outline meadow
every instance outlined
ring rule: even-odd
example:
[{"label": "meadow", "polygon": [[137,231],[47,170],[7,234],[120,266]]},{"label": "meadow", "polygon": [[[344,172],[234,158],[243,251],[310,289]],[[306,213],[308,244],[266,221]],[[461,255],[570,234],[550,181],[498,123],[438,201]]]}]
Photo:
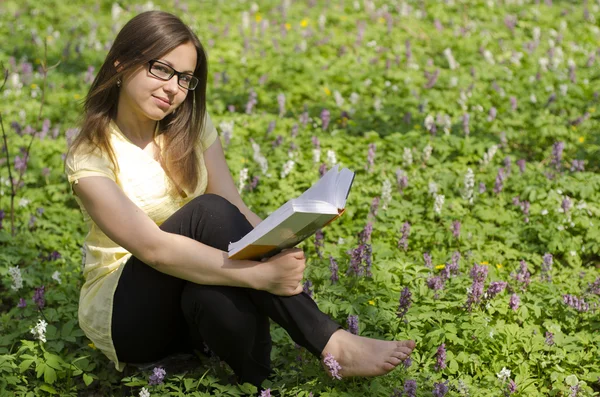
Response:
[{"label": "meadow", "polygon": [[[600,396],[600,116],[600,1],[467,0],[195,1],[60,1],[6,0],[0,4],[0,59],[3,82],[0,99],[0,396],[319,396]],[[300,245],[308,256],[304,286],[321,309],[353,333],[383,339],[415,339],[413,356],[388,375],[373,379],[336,379],[329,376],[314,357],[294,343],[282,328],[272,323],[274,376],[259,388],[231,383],[231,370],[216,357],[199,356],[197,365],[129,367],[123,374],[88,340],[76,322],[79,293],[82,283],[82,244],[87,231],[63,170],[67,143],[77,134],[82,102],[117,32],[134,15],[153,8],[175,13],[194,29],[209,54],[207,108],[219,132],[230,170],[247,205],[263,218],[314,183],[336,163],[357,174],[343,216]]]}]

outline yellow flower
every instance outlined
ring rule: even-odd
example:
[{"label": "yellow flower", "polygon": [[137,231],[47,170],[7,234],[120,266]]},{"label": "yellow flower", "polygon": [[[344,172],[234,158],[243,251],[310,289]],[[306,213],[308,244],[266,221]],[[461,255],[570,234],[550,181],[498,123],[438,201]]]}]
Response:
[{"label": "yellow flower", "polygon": [[503,268],[503,265],[501,264],[496,264],[496,267],[499,269]]},{"label": "yellow flower", "polygon": [[97,349],[94,343],[91,343],[87,345],[94,350],[95,350]]},{"label": "yellow flower", "polygon": [[594,113],[596,109],[594,108],[596,107],[591,107],[587,110],[589,111],[587,112]]},{"label": "yellow flower", "polygon": [[74,94],[74,99],[78,100],[79,98],[80,100],[80,95],[78,94]]},{"label": "yellow flower", "polygon": [[344,21],[348,18],[346,16],[342,15],[341,17],[340,15],[340,19],[343,21]]},{"label": "yellow flower", "polygon": [[304,28],[308,26],[308,21],[307,19],[303,19],[300,23],[300,25]]},{"label": "yellow flower", "polygon": [[380,24],[384,24],[386,22],[385,18],[381,17],[378,19],[378,20]]},{"label": "yellow flower", "polygon": [[442,265],[438,265],[434,268],[439,269],[443,269],[447,266],[444,264],[440,264]]},{"label": "yellow flower", "polygon": [[36,89],[38,86],[36,84],[32,84],[30,85],[31,89]]},{"label": "yellow flower", "polygon": [[417,130],[420,130],[421,128],[421,126],[420,125],[416,125],[413,127]]},{"label": "yellow flower", "polygon": [[261,17],[260,13],[256,13],[255,18],[256,22],[260,22],[262,19],[262,15]]},{"label": "yellow flower", "polygon": [[577,130],[577,127],[574,125],[571,126],[572,130]]},{"label": "yellow flower", "polygon": [[585,137],[581,136],[578,138],[579,143],[584,143],[585,139]]},{"label": "yellow flower", "polygon": [[323,89],[326,95],[329,96],[331,95],[331,91],[326,87],[323,87]]},{"label": "yellow flower", "polygon": [[480,265],[489,265],[489,262],[485,261],[481,262],[480,261]]},{"label": "yellow flower", "polygon": [[242,163],[246,163],[249,161],[245,158],[242,158],[241,161]]},{"label": "yellow flower", "polygon": [[369,300],[368,302],[369,304],[374,306],[375,305],[375,301],[373,300]]},{"label": "yellow flower", "polygon": [[291,25],[290,23],[286,23],[285,25],[285,29],[289,31],[291,29]]}]

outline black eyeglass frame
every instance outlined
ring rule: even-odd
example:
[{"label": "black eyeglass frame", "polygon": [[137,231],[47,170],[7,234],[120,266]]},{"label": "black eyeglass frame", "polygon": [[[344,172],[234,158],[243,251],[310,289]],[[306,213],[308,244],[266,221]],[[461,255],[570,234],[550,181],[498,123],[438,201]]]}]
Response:
[{"label": "black eyeglass frame", "polygon": [[[165,63],[158,60],[151,60],[148,62],[149,66],[148,70],[151,75],[161,80],[166,81],[170,80],[174,75],[177,75],[177,82],[179,86],[187,90],[191,91],[195,89],[199,83],[199,79],[195,76],[193,74],[181,72],[176,71],[171,65]],[[164,78],[156,75],[157,74],[152,73],[152,68],[155,62],[168,68],[172,71],[168,78]],[[182,75],[191,77],[190,84],[194,83],[193,88],[186,87],[180,84],[180,79]]]}]

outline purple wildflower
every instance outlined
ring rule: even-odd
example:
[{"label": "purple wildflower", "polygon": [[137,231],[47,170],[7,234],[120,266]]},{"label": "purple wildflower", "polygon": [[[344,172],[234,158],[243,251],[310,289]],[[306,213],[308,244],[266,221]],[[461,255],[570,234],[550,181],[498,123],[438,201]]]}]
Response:
[{"label": "purple wildflower", "polygon": [[432,392],[433,397],[444,397],[447,393],[449,389],[448,386],[449,381],[444,382],[434,383],[434,388]]},{"label": "purple wildflower", "polygon": [[510,97],[511,109],[512,111],[516,111],[518,106],[517,103],[517,98],[513,96]]},{"label": "purple wildflower", "polygon": [[317,136],[312,136],[311,141],[315,149],[320,149],[320,141]]},{"label": "purple wildflower", "polygon": [[494,121],[497,115],[497,111],[495,107],[491,107],[489,113],[488,117],[488,121]]},{"label": "purple wildflower", "polygon": [[409,222],[405,222],[402,227],[401,234],[402,232],[401,238],[398,243],[398,248],[402,247],[405,251],[407,250],[408,246],[408,237],[410,232],[410,228],[411,226]]},{"label": "purple wildflower", "polygon": [[2,227],[2,222],[5,216],[5,212],[4,210],[0,210],[0,230],[2,230],[3,226]]},{"label": "purple wildflower", "polygon": [[320,115],[322,124],[322,129],[325,130],[327,129],[330,122],[330,114],[329,110],[325,109],[323,109]]},{"label": "purple wildflower", "polygon": [[512,394],[516,393],[517,389],[517,385],[513,379],[510,379],[508,386],[508,389],[509,395]]},{"label": "purple wildflower", "polygon": [[575,172],[579,171],[581,172],[585,171],[584,161],[582,160],[573,160],[572,163],[570,170],[571,172]]},{"label": "purple wildflower", "polygon": [[291,132],[291,136],[292,138],[296,138],[298,133],[299,128],[298,124],[294,124],[292,127]]},{"label": "purple wildflower", "polygon": [[373,229],[373,225],[372,222],[368,222],[365,226],[359,237],[361,243],[366,243],[370,240]]},{"label": "purple wildflower", "polygon": [[508,283],[500,281],[496,281],[491,283],[488,287],[486,294],[488,299],[492,299],[497,295],[503,291],[507,287]]},{"label": "purple wildflower", "polygon": [[255,91],[251,90],[249,94],[248,103],[247,101],[246,108],[246,112],[247,114],[251,114],[255,105],[258,103],[257,98],[258,95],[257,94]]},{"label": "purple wildflower", "polygon": [[347,319],[347,323],[349,332],[355,335],[358,335],[359,331],[358,319],[358,315],[349,315]]},{"label": "purple wildflower", "polygon": [[156,367],[153,369],[153,373],[149,378],[148,384],[151,385],[158,385],[163,383],[166,372],[162,367]]},{"label": "purple wildflower", "polygon": [[593,294],[600,295],[600,276],[596,278],[596,280],[591,284],[589,284],[588,289],[589,292]]},{"label": "purple wildflower", "polygon": [[468,113],[464,113],[462,117],[463,130],[465,135],[465,136],[469,136],[470,132],[469,123],[470,119],[470,115]]},{"label": "purple wildflower", "polygon": [[552,278],[551,279],[551,274],[553,262],[553,258],[552,254],[548,253],[547,253],[543,256],[542,271],[542,281],[544,281],[551,282]]},{"label": "purple wildflower", "polygon": [[553,337],[554,337],[553,333],[552,333],[548,331],[545,334],[545,343],[550,346],[554,345],[554,342]]},{"label": "purple wildflower", "polygon": [[18,308],[25,308],[27,305],[26,300],[23,298],[21,298],[20,297],[19,302],[17,305]]},{"label": "purple wildflower", "polygon": [[512,294],[509,303],[509,308],[516,312],[518,310],[520,303],[520,297],[516,294]]},{"label": "purple wildflower", "polygon": [[570,396],[568,397],[578,397],[579,395],[580,390],[580,386],[581,385],[577,384],[570,387]]},{"label": "purple wildflower", "polygon": [[35,289],[34,295],[33,299],[39,309],[43,309],[45,305],[45,299],[44,295],[45,293],[45,286],[41,286],[41,287]]},{"label": "purple wildflower", "polygon": [[584,298],[583,297],[579,298],[573,295],[568,294],[564,294],[566,295],[563,295],[563,301],[566,305],[571,307],[575,309],[580,312],[586,312],[588,311],[590,306],[589,303],[585,302]]},{"label": "purple wildflower", "polygon": [[396,169],[396,177],[397,181],[398,189],[400,193],[408,186],[408,178],[404,171],[400,169]]},{"label": "purple wildflower", "polygon": [[459,265],[459,261],[461,257],[461,256],[460,252],[456,251],[452,254],[452,258],[450,262],[446,264],[444,268],[441,273],[441,277],[445,280],[449,279],[452,275],[458,275]]},{"label": "purple wildflower", "polygon": [[313,298],[313,291],[312,286],[313,288],[313,283],[309,280],[308,279],[304,282],[303,287],[303,292],[307,294],[309,297]]},{"label": "purple wildflower", "polygon": [[285,107],[286,99],[285,94],[282,93],[277,96],[278,106],[279,104],[279,117],[283,117],[283,116],[285,113]]},{"label": "purple wildflower", "polygon": [[458,221],[453,221],[452,228],[452,233],[454,238],[457,239],[458,239],[460,235],[461,223],[461,222],[457,220]]},{"label": "purple wildflower", "polygon": [[472,310],[472,306],[479,303],[483,295],[484,284],[486,277],[487,279],[488,270],[487,266],[474,264],[473,268],[471,270],[470,275],[473,280],[470,292],[469,292],[467,300],[467,306],[469,311]]},{"label": "purple wildflower", "polygon": [[335,379],[342,380],[342,376],[338,373],[342,368],[338,362],[335,359],[331,353],[327,353],[324,358],[324,362],[328,369],[332,377]]},{"label": "purple wildflower", "polygon": [[304,111],[300,116],[299,122],[303,125],[304,128],[308,124],[309,118],[308,110],[306,104],[304,107]]},{"label": "purple wildflower", "polygon": [[15,158],[14,165],[14,169],[20,173],[22,173],[26,170],[27,166],[27,162],[28,156],[23,156],[23,158],[17,155]]},{"label": "purple wildflower", "polygon": [[437,372],[446,368],[446,354],[445,343],[442,343],[438,348],[436,354],[436,362],[435,368]]},{"label": "purple wildflower", "polygon": [[503,189],[503,183],[506,177],[504,168],[500,167],[498,171],[498,173],[495,180],[494,191],[495,194],[499,194]]},{"label": "purple wildflower", "polygon": [[367,164],[365,168],[366,170],[371,171],[374,164],[376,147],[375,143],[370,143],[368,147],[368,151]]},{"label": "purple wildflower", "polygon": [[511,160],[510,156],[506,156],[504,159],[504,168],[506,172],[506,174],[510,174],[511,172]]},{"label": "purple wildflower", "polygon": [[28,225],[28,226],[30,229],[33,228],[37,219],[34,215],[31,215],[30,218]]},{"label": "purple wildflower", "polygon": [[280,135],[278,135],[274,141],[272,143],[272,147],[274,148],[278,147],[282,144],[283,140],[283,137]]},{"label": "purple wildflower", "polygon": [[416,380],[415,380],[410,379],[405,381],[404,386],[404,392],[406,396],[407,397],[416,397],[417,388],[417,384]]},{"label": "purple wildflower", "polygon": [[561,204],[561,208],[563,209],[565,213],[568,213],[572,205],[572,203],[569,197],[565,197],[562,202]]},{"label": "purple wildflower", "polygon": [[330,279],[333,284],[334,284],[339,281],[338,269],[338,265],[335,259],[330,255],[329,259],[330,263],[329,267],[331,274]]},{"label": "purple wildflower", "polygon": [[412,359],[409,357],[406,358],[406,359],[402,361],[402,363],[405,369],[407,369],[411,367],[412,365]]},{"label": "purple wildflower", "polygon": [[442,277],[438,276],[433,276],[435,277],[431,277],[427,280],[427,284],[429,288],[435,290],[437,295],[437,291],[442,290],[444,287],[445,280]]},{"label": "purple wildflower", "polygon": [[427,80],[426,84],[424,86],[425,89],[430,89],[434,87],[437,82],[440,73],[440,69],[436,69],[433,73],[429,73],[425,70],[425,76]]},{"label": "purple wildflower", "polygon": [[378,210],[378,209],[380,202],[380,198],[378,197],[374,197],[371,204],[370,211],[370,217],[376,217]]},{"label": "purple wildflower", "polygon": [[271,397],[271,392],[270,388],[268,388],[263,390],[262,390],[259,396],[260,397]]},{"label": "purple wildflower", "polygon": [[433,268],[432,259],[431,255],[429,253],[425,252],[423,255],[425,263],[425,266],[430,269],[432,269]]},{"label": "purple wildflower", "polygon": [[326,163],[322,163],[319,168],[319,176],[322,177],[324,176],[327,171],[327,167]]},{"label": "purple wildflower", "polygon": [[525,171],[526,161],[523,159],[521,159],[516,162],[518,166],[521,173],[522,175]]},{"label": "purple wildflower", "polygon": [[84,80],[84,81],[86,84],[90,84],[93,82],[94,78],[94,72],[95,70],[94,66],[89,65]]},{"label": "purple wildflower", "polygon": [[481,182],[479,184],[479,193],[482,194],[486,192],[486,187],[485,183]]},{"label": "purple wildflower", "polygon": [[407,286],[401,292],[399,302],[399,307],[397,313],[398,318],[402,319],[405,316],[409,309],[412,303],[412,294]]},{"label": "purple wildflower", "polygon": [[249,186],[249,190],[252,191],[256,188],[259,182],[259,176],[253,176],[252,180]]},{"label": "purple wildflower", "polygon": [[531,275],[528,269],[526,262],[523,260],[520,261],[520,266],[519,270],[516,274],[514,273],[510,275],[520,284],[520,288],[523,292],[524,291],[526,290],[530,282],[530,277]]},{"label": "purple wildflower", "polygon": [[552,151],[552,158],[551,163],[556,169],[560,171],[563,152],[564,151],[565,143],[561,141],[559,142],[554,143]]},{"label": "purple wildflower", "polygon": [[320,259],[322,259],[322,253],[321,248],[325,247],[324,246],[324,237],[321,229],[319,229],[315,234],[315,248]]},{"label": "purple wildflower", "polygon": [[526,224],[527,223],[529,222],[529,216],[530,202],[528,201],[523,201],[521,204],[521,208],[525,216],[524,220]]}]

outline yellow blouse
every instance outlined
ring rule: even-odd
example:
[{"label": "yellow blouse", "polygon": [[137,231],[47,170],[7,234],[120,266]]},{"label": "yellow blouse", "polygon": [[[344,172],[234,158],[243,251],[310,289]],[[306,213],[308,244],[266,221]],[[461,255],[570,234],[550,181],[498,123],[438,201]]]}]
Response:
[{"label": "yellow blouse", "polygon": [[[203,153],[215,140],[218,134],[208,114],[206,114],[205,127],[196,149],[199,157],[199,182],[195,192],[189,193],[186,198],[175,198],[167,193],[168,185],[166,174],[158,162],[127,138],[112,120],[109,126],[111,143],[119,165],[119,172],[116,176],[110,167],[110,161],[107,154],[100,155],[97,151],[90,155],[69,153],[64,166],[70,185],[77,184],[79,179],[88,176],[105,176],[115,181],[132,202],[145,212],[157,225],[161,225],[167,218],[192,199],[204,193],[207,185],[207,173]],[[74,195],[89,230],[84,242],[84,273],[85,281],[80,293],[78,315],[79,325],[89,339],[113,362],[118,371],[123,371],[125,364],[118,361],[111,335],[111,327],[113,298],[123,266],[132,254],[106,236],[90,217],[78,197]],[[157,135],[157,143],[162,147],[161,135]]]}]

